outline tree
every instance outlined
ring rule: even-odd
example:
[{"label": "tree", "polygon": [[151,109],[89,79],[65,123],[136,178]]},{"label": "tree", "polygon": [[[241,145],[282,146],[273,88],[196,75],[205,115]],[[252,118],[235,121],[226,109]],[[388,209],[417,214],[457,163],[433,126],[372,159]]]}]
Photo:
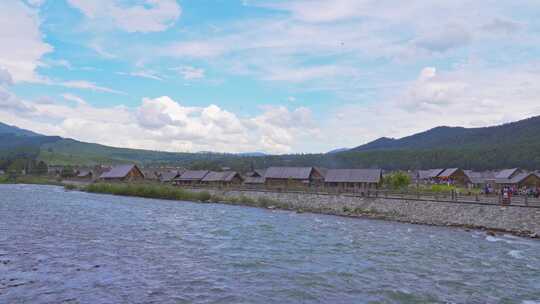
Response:
[{"label": "tree", "polygon": [[403,189],[407,187],[408,187],[411,182],[411,179],[409,175],[403,172],[399,171],[389,175],[384,178],[384,184],[388,187],[394,189]]},{"label": "tree", "polygon": [[48,173],[48,167],[46,163],[42,161],[39,161],[32,169],[31,173],[33,174],[40,175],[44,175]]},{"label": "tree", "polygon": [[70,177],[74,177],[75,176],[75,172],[73,168],[70,166],[66,166],[62,169],[61,176],[61,177],[66,178]]}]

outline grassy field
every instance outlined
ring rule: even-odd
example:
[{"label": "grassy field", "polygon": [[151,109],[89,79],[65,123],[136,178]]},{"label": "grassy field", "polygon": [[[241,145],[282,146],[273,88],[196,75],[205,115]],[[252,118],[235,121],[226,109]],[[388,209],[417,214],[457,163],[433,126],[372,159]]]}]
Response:
[{"label": "grassy field", "polygon": [[62,182],[52,178],[45,176],[37,176],[26,175],[22,176],[18,176],[13,179],[8,178],[8,176],[0,176],[0,184],[28,184],[51,185],[63,185]]},{"label": "grassy field", "polygon": [[164,199],[176,200],[197,201],[205,202],[211,200],[211,195],[207,192],[190,192],[177,187],[167,185],[147,184],[142,183],[138,184],[110,183],[95,183],[83,187],[82,190],[93,193],[101,193],[117,195]]},{"label": "grassy field", "polygon": [[[80,190],[92,193],[98,193],[127,196],[185,201],[200,202],[206,202],[225,203],[235,205],[240,205],[265,208],[272,206],[282,209],[292,209],[287,203],[282,203],[263,197],[258,199],[254,199],[243,195],[236,197],[213,195],[206,191],[198,192],[186,190],[178,187],[167,185],[144,183],[129,184],[125,183],[95,183],[82,187]],[[75,186],[71,185],[65,185],[67,190],[79,189]]]}]

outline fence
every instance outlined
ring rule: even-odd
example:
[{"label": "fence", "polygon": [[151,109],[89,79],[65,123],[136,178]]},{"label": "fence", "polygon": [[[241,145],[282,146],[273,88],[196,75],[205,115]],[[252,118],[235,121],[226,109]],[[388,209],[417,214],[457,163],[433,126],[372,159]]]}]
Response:
[{"label": "fence", "polygon": [[358,191],[347,191],[347,189],[340,189],[317,187],[307,187],[303,188],[285,187],[267,188],[263,185],[258,186],[250,185],[241,185],[214,187],[206,185],[199,185],[195,186],[190,186],[187,188],[202,189],[213,189],[227,191],[247,191],[270,192],[293,193],[299,193],[323,195],[339,195],[370,198],[381,198],[411,200],[419,200],[441,202],[451,202],[467,204],[472,204],[514,206],[540,208],[540,198],[522,195],[515,195],[506,200],[501,195],[496,194],[461,193],[454,191],[443,192],[421,191],[397,191],[382,189],[374,189]]}]

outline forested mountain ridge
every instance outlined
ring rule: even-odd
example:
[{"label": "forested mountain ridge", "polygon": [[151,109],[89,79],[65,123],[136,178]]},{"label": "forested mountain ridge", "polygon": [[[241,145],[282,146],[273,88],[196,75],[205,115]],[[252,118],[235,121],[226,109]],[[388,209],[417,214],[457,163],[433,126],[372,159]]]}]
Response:
[{"label": "forested mountain ridge", "polygon": [[248,154],[244,155],[216,153],[176,153],[112,147],[53,136],[43,136],[36,133],[5,125],[0,125],[0,158],[24,155],[56,165],[86,165],[124,163],[133,162],[145,165],[174,165],[193,168],[216,169],[226,166],[236,170],[246,171],[252,168],[265,168],[271,166],[319,166],[331,168],[356,168],[411,169],[420,169],[446,167],[457,167],[480,170],[519,167],[527,169],[540,169],[540,117],[534,117],[524,120],[499,126],[482,128],[439,127],[399,139],[382,138],[364,145],[345,151],[321,154],[259,155]]},{"label": "forested mountain ridge", "polygon": [[495,147],[507,145],[525,145],[540,141],[540,115],[516,122],[491,127],[475,128],[449,127],[437,127],[424,132],[419,133],[398,139],[385,138],[381,138],[369,143],[356,147],[351,150],[355,151],[396,150],[408,149],[417,150],[431,149],[476,148],[482,148]]},{"label": "forested mountain ridge", "polygon": [[15,126],[13,126],[6,124],[0,122],[0,135],[10,134],[20,136],[43,136],[41,135],[28,130],[21,129]]}]

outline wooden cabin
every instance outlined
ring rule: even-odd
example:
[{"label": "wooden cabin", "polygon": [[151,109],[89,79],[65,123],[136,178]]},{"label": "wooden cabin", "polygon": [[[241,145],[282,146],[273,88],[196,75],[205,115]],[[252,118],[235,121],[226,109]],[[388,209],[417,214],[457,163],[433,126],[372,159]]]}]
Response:
[{"label": "wooden cabin", "polygon": [[466,186],[471,182],[469,178],[462,169],[456,168],[448,168],[441,172],[436,178],[439,184],[448,184]]},{"label": "wooden cabin", "polygon": [[347,192],[364,192],[368,190],[373,190],[378,188],[382,181],[382,170],[378,169],[329,169],[326,174],[324,180],[325,189],[330,191]]},{"label": "wooden cabin", "polygon": [[201,181],[202,184],[211,186],[216,187],[224,187],[237,186],[241,185],[243,181],[243,177],[239,173],[235,171],[228,171],[218,172],[210,171]]},{"label": "wooden cabin", "polygon": [[415,183],[422,184],[429,184],[436,183],[437,181],[437,176],[445,170],[446,169],[429,169],[427,170],[421,170],[417,171],[417,172],[414,179]]},{"label": "wooden cabin", "polygon": [[535,172],[522,172],[515,175],[511,178],[507,180],[498,180],[498,186],[501,188],[507,186],[521,188],[536,188],[540,187],[540,176]]},{"label": "wooden cabin", "polygon": [[77,179],[86,180],[92,180],[94,175],[92,171],[90,170],[79,170],[76,176]]},{"label": "wooden cabin", "polygon": [[264,177],[265,181],[265,185],[267,188],[282,189],[303,189],[311,187],[321,187],[324,183],[324,176],[320,169],[313,167],[271,167],[266,170]]},{"label": "wooden cabin", "polygon": [[144,175],[140,169],[136,165],[130,164],[132,165],[124,165],[116,166],[112,167],[109,171],[103,173],[99,178],[100,180],[105,181],[137,181],[144,180]]},{"label": "wooden cabin", "polygon": [[174,183],[179,186],[194,186],[201,185],[203,178],[210,172],[207,170],[186,170],[178,177],[174,179]]},{"label": "wooden cabin", "polygon": [[161,183],[173,183],[176,179],[180,177],[183,172],[186,172],[183,170],[173,170],[169,171],[163,172],[159,174],[158,179]]}]

